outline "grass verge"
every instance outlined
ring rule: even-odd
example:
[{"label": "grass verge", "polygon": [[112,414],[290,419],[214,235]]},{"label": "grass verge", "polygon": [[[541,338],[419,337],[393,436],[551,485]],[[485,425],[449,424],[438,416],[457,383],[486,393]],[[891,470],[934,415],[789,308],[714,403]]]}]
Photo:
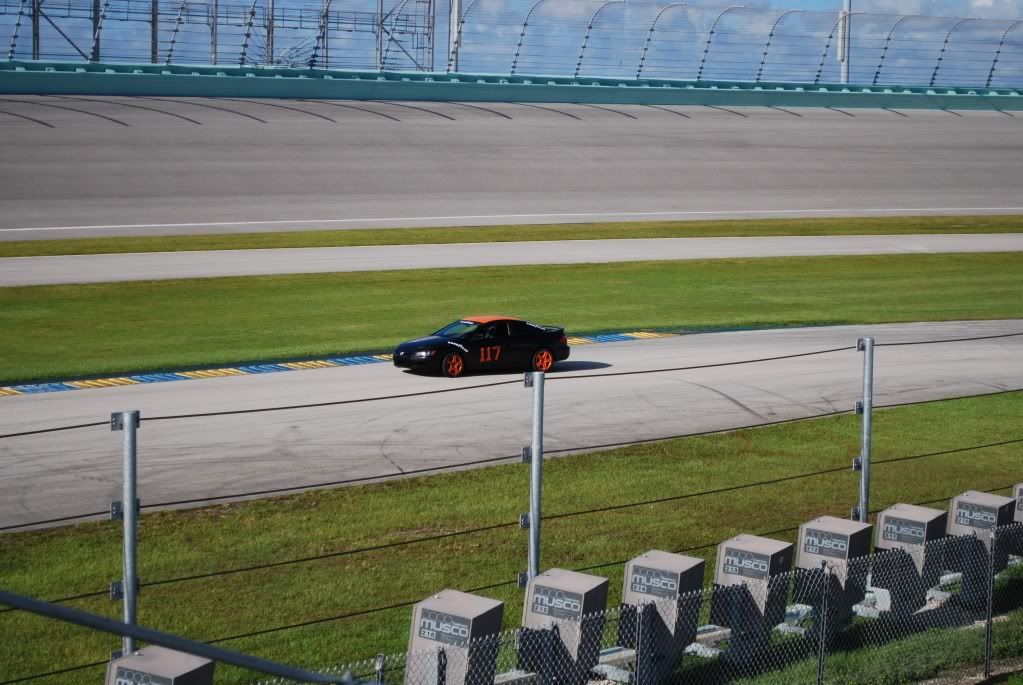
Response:
[{"label": "grass verge", "polygon": [[[516,521],[528,498],[528,465],[512,465],[183,511],[142,515],[139,567],[144,586],[140,601],[140,623],[207,641],[248,634],[218,644],[273,659],[317,667],[404,649],[411,604],[446,586],[472,591],[506,601],[506,626],[517,624],[522,596],[513,579],[525,564],[526,540]],[[775,538],[793,540],[798,524],[824,513],[845,516],[857,497],[857,478],[847,467],[858,446],[859,423],[855,415],[668,441],[552,460],[545,464],[543,567],[585,568],[611,579],[611,604],[618,602],[623,561],[652,547],[712,558],[714,544],[739,532],[773,533]],[[931,403],[876,411],[872,503],[879,509],[898,501],[939,503],[966,489],[988,490],[1018,483],[1023,446],[1023,392]],[[54,598],[100,591],[120,572],[117,522],[96,522],[61,529],[0,535],[0,586],[39,597]],[[117,639],[16,612],[0,613],[0,634],[19,638],[0,641],[0,681],[105,659]],[[102,596],[73,601],[71,605],[114,616],[120,607]],[[49,685],[81,682],[99,675],[83,671],[42,681]],[[276,563],[280,565],[174,582],[158,581]],[[758,485],[768,480],[836,468],[835,472],[788,482]],[[246,682],[246,673],[221,667],[220,684]],[[415,543],[414,539],[489,526],[490,530]],[[743,484],[751,487],[728,493],[679,498],[683,495]]]},{"label": "grass verge", "polygon": [[454,319],[474,313],[499,312],[566,327],[573,334],[606,330],[681,329],[1012,318],[1023,318],[1023,253],[997,253],[752,259],[450,269],[133,282],[127,298],[122,283],[0,288],[0,383],[55,379],[390,349],[398,341],[427,333]]},{"label": "grass verge", "polygon": [[[826,659],[825,680],[829,685],[901,685],[931,678],[950,671],[960,671],[968,667],[976,667],[976,673],[959,672],[962,679],[948,682],[978,682],[978,673],[982,672],[984,649],[984,635],[983,626],[965,628],[934,629],[886,644],[852,651],[830,651]],[[996,623],[993,629],[992,654],[994,659],[1018,657],[1023,653],[1023,611],[1014,611],[1003,621]],[[784,685],[815,682],[817,663],[814,658],[768,675],[740,681],[742,685]],[[1010,676],[1008,680],[997,678],[994,682],[1023,683],[1018,676]]]},{"label": "grass verge", "polygon": [[1023,231],[1023,215],[986,215],[980,216],[775,219],[757,220],[628,222],[393,229],[366,229],[171,236],[97,238],[0,242],[0,257],[143,252],[415,244],[429,244],[635,238],[832,235],[942,233],[995,233]]}]

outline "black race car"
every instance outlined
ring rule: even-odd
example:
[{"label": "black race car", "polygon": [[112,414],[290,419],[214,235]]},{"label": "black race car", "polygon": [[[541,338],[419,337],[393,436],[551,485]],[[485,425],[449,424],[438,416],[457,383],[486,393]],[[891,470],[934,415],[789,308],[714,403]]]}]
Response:
[{"label": "black race car", "polygon": [[543,326],[512,317],[494,316],[473,316],[453,322],[429,336],[401,343],[393,353],[394,366],[416,370],[438,371],[449,377],[458,377],[468,370],[481,369],[518,369],[540,371],[549,371],[555,363],[569,358],[570,350],[564,328]]}]

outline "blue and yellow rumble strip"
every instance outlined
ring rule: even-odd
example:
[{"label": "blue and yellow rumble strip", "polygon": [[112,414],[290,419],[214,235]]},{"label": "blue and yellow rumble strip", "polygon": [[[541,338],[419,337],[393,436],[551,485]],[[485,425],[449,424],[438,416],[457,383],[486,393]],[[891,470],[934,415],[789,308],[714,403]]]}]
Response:
[{"label": "blue and yellow rumble strip", "polygon": [[[0,386],[0,397],[46,393],[97,388],[102,388],[234,376],[259,374],[382,363],[392,361],[392,354],[380,354],[329,358],[317,360],[273,363],[189,371],[142,374],[105,378],[48,383]],[[649,332],[629,332],[567,337],[570,346],[670,337],[677,333]]]}]

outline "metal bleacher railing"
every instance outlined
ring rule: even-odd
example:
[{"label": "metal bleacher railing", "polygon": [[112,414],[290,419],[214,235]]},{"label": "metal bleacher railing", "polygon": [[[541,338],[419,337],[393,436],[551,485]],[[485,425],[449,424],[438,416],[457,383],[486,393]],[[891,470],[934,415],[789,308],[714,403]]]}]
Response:
[{"label": "metal bleacher railing", "polygon": [[947,86],[1014,88],[1023,85],[1023,20],[827,12],[608,0],[397,0],[151,0],[0,0],[0,48],[9,60],[69,60],[171,64],[263,65],[336,69],[457,72],[482,74],[760,82],[839,83],[846,57],[849,83],[866,85]]}]

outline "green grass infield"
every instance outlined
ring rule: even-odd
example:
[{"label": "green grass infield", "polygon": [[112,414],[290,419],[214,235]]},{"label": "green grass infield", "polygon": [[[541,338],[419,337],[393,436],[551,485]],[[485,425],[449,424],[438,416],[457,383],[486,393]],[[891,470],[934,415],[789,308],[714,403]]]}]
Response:
[{"label": "green grass infield", "polygon": [[389,350],[399,341],[428,333],[448,322],[470,314],[503,313],[566,327],[570,335],[613,330],[693,330],[740,327],[1023,318],[1023,253],[813,257],[476,268],[300,275],[0,288],[0,384],[61,379]]},{"label": "green grass infield", "polygon": [[662,221],[421,228],[411,229],[360,229],[170,236],[95,238],[0,242],[0,257],[141,252],[413,244],[427,244],[637,238],[833,235],[939,233],[994,233],[1023,231],[1023,215],[984,215],[980,216],[933,216],[696,221]]},{"label": "green grass infield", "polygon": [[[405,649],[412,604],[445,587],[466,590],[505,601],[506,628],[519,624],[522,596],[514,578],[526,565],[526,533],[518,528],[518,513],[528,508],[529,465],[515,464],[196,509],[142,514],[138,568],[143,585],[138,616],[140,624],[293,664],[319,668]],[[609,607],[619,602],[624,561],[649,549],[673,550],[713,560],[715,544],[738,533],[765,533],[792,542],[797,525],[825,513],[845,517],[858,497],[858,475],[849,469],[850,457],[858,452],[859,417],[845,415],[547,460],[545,465],[542,566],[581,569],[610,578]],[[945,506],[947,499],[967,489],[1005,491],[1019,481],[1023,452],[1023,391],[878,410],[874,416],[872,507],[880,509],[901,501]],[[98,592],[66,604],[115,617],[121,608],[106,596],[107,583],[120,576],[119,522],[104,521],[50,530],[0,534],[2,587],[46,599]],[[105,659],[118,644],[117,638],[17,612],[2,612],[0,620],[0,682]],[[855,682],[906,683],[905,670],[889,666],[884,677],[856,680],[855,669],[869,662],[869,652],[842,666]],[[95,682],[101,673],[95,668],[36,681],[48,685]],[[218,666],[219,684],[258,681],[256,675]],[[744,485],[727,493],[710,491]]]}]

